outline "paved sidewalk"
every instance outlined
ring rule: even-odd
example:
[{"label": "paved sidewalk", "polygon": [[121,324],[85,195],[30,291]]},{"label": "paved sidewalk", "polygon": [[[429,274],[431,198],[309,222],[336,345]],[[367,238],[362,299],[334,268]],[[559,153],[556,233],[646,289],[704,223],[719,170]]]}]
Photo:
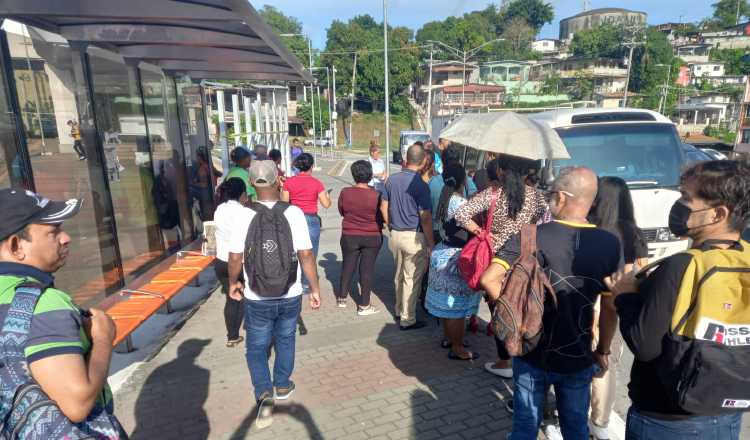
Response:
[{"label": "paved sidewalk", "polygon": [[[428,328],[411,332],[400,332],[393,319],[393,262],[385,244],[379,256],[373,304],[383,310],[379,315],[358,318],[353,301],[346,309],[336,309],[333,290],[338,284],[341,256],[339,247],[340,221],[335,205],[339,192],[349,179],[347,165],[343,178],[316,173],[333,192],[334,206],[323,214],[323,231],[318,262],[324,304],[320,311],[311,311],[305,301],[302,315],[310,333],[297,339],[296,367],[293,377],[298,389],[290,400],[277,403],[273,426],[259,432],[253,426],[255,407],[243,347],[226,348],[222,310],[225,297],[218,291],[211,296],[152,360],[141,366],[116,395],[116,413],[134,440],[143,439],[388,439],[503,439],[512,422],[503,402],[509,395],[507,383],[483,371],[483,362],[494,359],[494,343],[482,332],[467,337],[473,348],[483,356],[474,363],[448,360],[446,351],[439,347],[440,334],[433,319]],[[331,170],[336,163],[322,161],[323,171]]]}]

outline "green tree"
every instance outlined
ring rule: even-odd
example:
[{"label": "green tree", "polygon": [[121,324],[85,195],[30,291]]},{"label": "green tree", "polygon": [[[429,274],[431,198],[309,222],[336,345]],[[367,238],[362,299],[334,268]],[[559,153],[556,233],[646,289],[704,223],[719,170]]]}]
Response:
[{"label": "green tree", "polygon": [[571,42],[570,49],[574,56],[591,57],[601,57],[618,58],[624,56],[626,49],[621,45],[625,37],[625,33],[622,28],[610,24],[606,24],[588,30],[580,31],[575,33]]},{"label": "green tree", "polygon": [[738,9],[739,5],[739,18],[741,22],[745,18],[750,17],[750,6],[746,0],[720,0],[711,5],[714,9],[712,20],[714,27],[724,28],[733,26],[736,24]]},{"label": "green tree", "polygon": [[504,18],[503,22],[507,22],[516,18],[523,18],[528,24],[534,28],[535,35],[546,23],[551,23],[554,17],[554,10],[552,5],[541,0],[514,0],[507,6],[506,10],[502,12]]},{"label": "green tree", "polygon": [[[316,94],[315,99],[315,111],[316,121],[315,119],[316,136],[319,137],[323,135],[326,130],[330,128],[329,119],[329,115],[328,100],[324,97],[318,98]],[[300,103],[296,115],[304,120],[304,126],[308,129],[312,130],[312,111],[311,100],[308,100],[308,102]]]},{"label": "green tree", "polygon": [[[654,28],[646,30],[645,39],[645,45],[637,47],[634,52],[633,65],[631,70],[630,91],[642,94],[639,103],[641,107],[657,110],[665,81],[668,87],[672,87],[678,75],[681,64],[680,60],[673,55],[673,50],[665,35]],[[677,98],[676,94],[668,94],[667,108],[671,107]],[[666,77],[669,72],[668,82]]]},{"label": "green tree", "polygon": [[725,65],[725,73],[728,75],[746,75],[750,74],[750,57],[744,49],[712,49],[710,52],[710,60],[723,62]]},{"label": "green tree", "polygon": [[508,21],[505,25],[502,36],[505,40],[506,43],[510,45],[512,51],[513,57],[517,59],[526,58],[524,55],[528,53],[531,49],[531,44],[536,34],[536,32],[532,26],[523,18],[519,16]]},{"label": "green tree", "polygon": [[591,100],[593,97],[594,85],[594,81],[593,77],[583,74],[577,74],[574,81],[573,86],[569,88],[568,93],[572,97],[577,100]]},{"label": "green tree", "polygon": [[[286,15],[272,5],[265,5],[259,12],[262,19],[278,34],[301,34],[303,30],[301,21],[295,17]],[[304,36],[299,35],[291,37],[282,37],[282,40],[287,46],[296,56],[299,62],[305,67],[309,67],[309,59],[308,44]]]},{"label": "green tree", "polygon": [[557,95],[564,91],[562,82],[561,78],[558,74],[554,74],[547,77],[542,84],[540,88],[539,93],[543,95]]},{"label": "green tree", "polygon": [[[372,103],[374,109],[382,109],[384,100],[384,65],[382,23],[377,23],[374,18],[368,15],[361,15],[353,18],[346,22],[334,20],[327,32],[326,54],[321,58],[324,65],[333,65],[337,72],[337,92],[341,95],[350,94],[352,73],[354,66],[354,55],[352,51],[357,51],[356,96]],[[422,50],[415,47],[411,49],[389,51],[389,95],[393,97],[405,90],[414,80],[419,71],[419,56]],[[405,27],[388,28],[389,48],[400,49],[414,46],[413,32]]]}]

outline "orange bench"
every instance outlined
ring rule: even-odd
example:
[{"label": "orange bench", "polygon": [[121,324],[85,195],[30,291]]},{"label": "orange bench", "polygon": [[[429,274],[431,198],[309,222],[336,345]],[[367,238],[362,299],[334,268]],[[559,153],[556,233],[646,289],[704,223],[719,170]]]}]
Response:
[{"label": "orange bench", "polygon": [[166,307],[168,314],[171,310],[170,300],[186,286],[198,280],[199,274],[205,269],[211,265],[216,257],[210,256],[205,256],[197,252],[184,251],[178,253],[175,261],[143,285],[136,289],[124,289],[119,294],[108,297],[97,306],[102,309],[113,319],[116,327],[116,335],[113,345],[117,345],[124,342],[126,352],[133,351],[131,334],[144,322],[161,308]]}]

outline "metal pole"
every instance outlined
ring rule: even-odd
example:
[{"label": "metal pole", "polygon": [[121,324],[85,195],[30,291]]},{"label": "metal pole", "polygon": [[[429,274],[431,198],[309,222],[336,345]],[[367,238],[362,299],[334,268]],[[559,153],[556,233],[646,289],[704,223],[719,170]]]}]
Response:
[{"label": "metal pole", "polygon": [[466,69],[466,53],[464,50],[463,55],[463,65],[462,84],[461,105],[461,114],[465,113],[465,91],[466,75],[465,77]]},{"label": "metal pole", "polygon": [[241,143],[241,126],[239,108],[239,97],[236,93],[231,96],[232,107],[232,111],[234,128],[234,145],[238,147]]},{"label": "metal pole", "polygon": [[355,51],[352,75],[351,105],[350,113],[349,136],[349,148],[353,147],[353,124],[354,108],[355,92],[356,82],[357,60],[357,54]]},{"label": "metal pole", "polygon": [[250,147],[252,144],[252,131],[251,101],[249,96],[243,96],[244,116],[245,125],[246,141],[246,145]]},{"label": "metal pole", "polygon": [[272,141],[273,147],[269,146],[270,149],[280,149],[280,138],[279,115],[277,107],[276,96],[276,89],[271,89],[272,97],[272,109],[273,123],[272,128],[274,132],[272,137]]},{"label": "metal pole", "polygon": [[634,43],[630,45],[628,61],[628,65],[627,74],[624,92],[623,103],[623,107],[627,107],[628,95],[628,91],[632,66],[632,61],[635,44]]},{"label": "metal pole", "polygon": [[219,143],[222,154],[222,164],[224,175],[229,169],[229,161],[228,148],[226,134],[225,114],[224,113],[225,109],[224,100],[224,90],[217,90],[216,93],[219,128]]},{"label": "metal pole", "polygon": [[[388,35],[387,30],[388,26],[387,21],[387,0],[383,0],[383,16],[384,18],[383,22],[384,44],[384,65],[385,87],[385,130],[386,150],[385,163],[388,164],[390,159],[390,120],[389,97],[389,72],[388,49]],[[389,172],[390,166],[386,166],[386,175],[389,176]]]},{"label": "metal pole", "polygon": [[322,122],[323,122],[322,117],[322,107],[320,93],[320,86],[316,86],[318,109],[318,115],[319,125],[321,132],[321,156],[325,157],[325,152],[324,148],[323,139],[324,132]]},{"label": "metal pole", "polygon": [[433,50],[434,46],[431,44],[430,53],[429,69],[428,82],[428,88],[427,111],[427,127],[431,137],[432,135],[431,98],[432,81],[433,63]]},{"label": "metal pole", "polygon": [[330,72],[330,68],[326,67],[327,74],[327,78],[328,96],[327,98],[329,111],[329,131],[330,133],[329,140],[332,149],[335,143],[333,140],[333,121],[332,116],[333,110],[331,107],[332,100],[331,97]]},{"label": "metal pole", "polygon": [[255,116],[256,128],[254,136],[254,142],[255,144],[259,143],[261,138],[261,134],[263,130],[261,123],[261,98],[260,91],[256,89],[255,112]]},{"label": "metal pole", "polygon": [[333,137],[334,141],[333,144],[335,148],[338,142],[337,131],[337,124],[338,118],[337,111],[336,82],[336,70],[335,66],[332,66],[333,78],[332,84],[333,88],[333,113],[337,116],[333,119],[334,123],[332,128],[333,130]]}]

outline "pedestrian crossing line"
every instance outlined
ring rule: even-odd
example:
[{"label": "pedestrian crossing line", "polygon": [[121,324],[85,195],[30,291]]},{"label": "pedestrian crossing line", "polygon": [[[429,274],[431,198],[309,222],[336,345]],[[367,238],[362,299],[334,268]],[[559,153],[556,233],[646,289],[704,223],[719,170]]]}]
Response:
[{"label": "pedestrian crossing line", "polygon": [[346,169],[350,161],[342,159],[337,161],[333,167],[328,171],[327,175],[333,177],[342,176]]}]

